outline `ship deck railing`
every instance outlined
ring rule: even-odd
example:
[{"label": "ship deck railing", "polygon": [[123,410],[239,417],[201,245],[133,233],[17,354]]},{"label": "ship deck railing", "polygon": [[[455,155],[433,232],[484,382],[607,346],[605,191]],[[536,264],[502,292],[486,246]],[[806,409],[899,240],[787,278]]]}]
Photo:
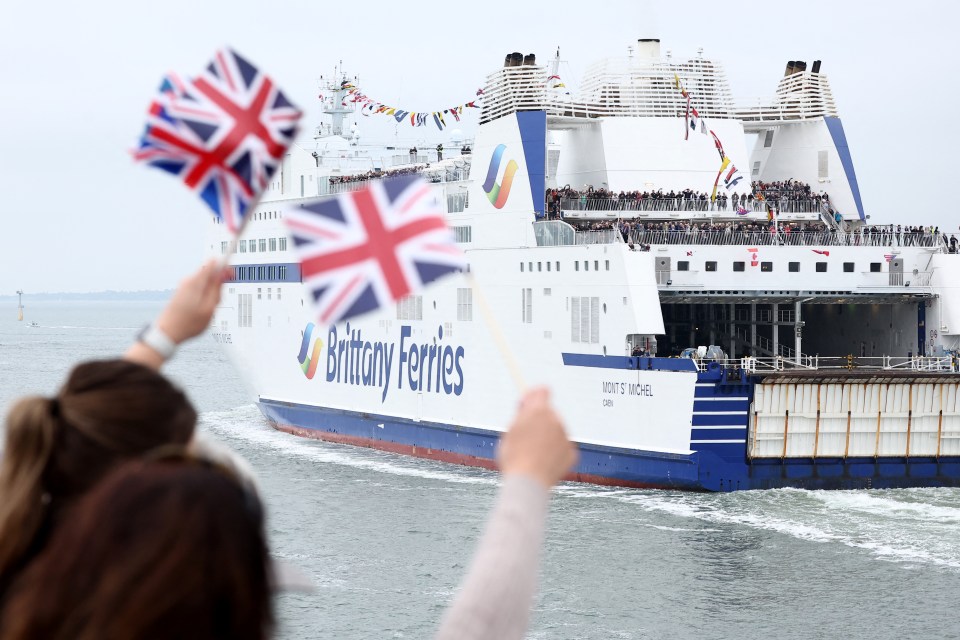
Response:
[{"label": "ship deck railing", "polygon": [[769,373],[793,370],[819,371],[827,373],[860,372],[911,372],[960,373],[960,360],[954,355],[932,356],[856,356],[852,355],[836,356],[802,355],[798,358],[779,357],[763,357],[747,356],[739,358],[710,359],[693,358],[698,371],[707,371],[711,363],[717,363],[726,369],[741,370],[748,373]]},{"label": "ship deck railing", "polygon": [[819,231],[795,231],[788,233],[781,231],[776,232],[766,231],[736,231],[731,228],[721,231],[702,231],[694,229],[679,231],[665,231],[632,229],[628,235],[628,242],[653,245],[667,244],[698,245],[831,246],[920,247],[947,249],[941,237],[931,233],[918,234],[900,233],[869,234]]},{"label": "ship deck railing", "polygon": [[[798,213],[821,213],[821,202],[813,199],[797,200],[756,200],[735,206],[731,203],[712,202],[708,200],[675,198],[647,198],[639,200],[631,198],[592,198],[588,197],[560,199],[560,208],[564,213],[586,211],[621,212],[681,212],[694,211],[727,212],[733,215],[744,215],[748,213],[766,213],[771,206],[779,213],[789,214]],[[741,213],[736,213],[739,208]]]}]

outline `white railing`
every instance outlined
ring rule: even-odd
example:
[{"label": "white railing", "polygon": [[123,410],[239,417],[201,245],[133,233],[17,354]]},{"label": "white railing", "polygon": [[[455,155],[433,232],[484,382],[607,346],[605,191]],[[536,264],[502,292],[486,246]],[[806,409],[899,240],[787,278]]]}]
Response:
[{"label": "white railing", "polygon": [[905,357],[885,356],[869,357],[851,356],[825,357],[801,354],[800,358],[783,356],[771,357],[763,357],[747,356],[735,359],[731,358],[713,360],[695,359],[698,370],[705,371],[711,362],[717,362],[726,369],[740,369],[750,373],[762,373],[792,370],[843,371],[896,371],[913,372],[960,373],[960,360],[953,356],[921,356]]}]

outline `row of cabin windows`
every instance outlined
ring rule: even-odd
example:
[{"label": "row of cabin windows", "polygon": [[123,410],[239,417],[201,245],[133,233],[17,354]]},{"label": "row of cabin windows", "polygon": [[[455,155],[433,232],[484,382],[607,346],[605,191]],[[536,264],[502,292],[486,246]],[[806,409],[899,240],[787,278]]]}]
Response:
[{"label": "row of cabin windows", "polygon": [[[240,240],[238,246],[239,253],[248,253],[274,251],[286,251],[287,247],[287,237],[281,237],[279,238],[264,238],[258,239]],[[226,240],[221,243],[221,253],[225,255],[228,250],[229,244]]]},{"label": "row of cabin windows", "polygon": [[234,267],[234,280],[239,281],[262,281],[266,280],[273,281],[287,281],[287,266],[283,265],[279,265],[269,266],[265,265],[263,266],[244,266]]},{"label": "row of cabin windows", "polygon": [[[423,295],[412,295],[404,297],[397,301],[396,306],[396,316],[398,320],[423,320]],[[457,321],[472,321],[473,317],[472,310],[472,288],[457,288]],[[434,302],[434,308],[436,308],[436,302]]]},{"label": "row of cabin windows", "polygon": [[[251,220],[257,220],[278,219],[283,217],[281,211],[260,211],[252,214]],[[215,224],[222,224],[224,223],[222,218],[215,215],[213,218]]]},{"label": "row of cabin windows", "polygon": [[[706,261],[704,264],[704,270],[708,272],[714,272],[718,271],[718,263],[715,261]],[[824,273],[828,271],[828,262],[815,262],[815,271],[819,273]],[[736,261],[732,263],[734,272],[745,272],[746,262],[742,261]],[[763,272],[773,272],[773,262],[760,262],[760,270]],[[690,261],[677,261],[677,271],[689,271]],[[855,263],[851,262],[843,262],[843,272],[850,273],[855,272]],[[788,272],[800,272],[800,262],[788,262]],[[875,273],[881,272],[882,263],[870,263],[870,272]]]},{"label": "row of cabin windows", "polygon": [[[544,262],[540,261],[536,262],[536,272],[556,270],[554,271],[560,272],[560,262],[556,261],[552,263],[550,261]],[[520,262],[520,271],[523,272],[525,271],[534,272],[534,262]],[[583,271],[591,271],[590,262],[589,260],[582,261]],[[593,271],[600,271],[600,260],[593,260]],[[574,271],[581,271],[581,261],[574,261]],[[610,271],[610,261],[605,259],[604,266],[606,271]]]}]

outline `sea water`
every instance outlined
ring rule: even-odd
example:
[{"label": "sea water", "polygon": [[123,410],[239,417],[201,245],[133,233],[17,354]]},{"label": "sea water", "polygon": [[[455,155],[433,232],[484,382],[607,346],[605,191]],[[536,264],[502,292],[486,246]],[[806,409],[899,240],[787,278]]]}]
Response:
[{"label": "sea water", "polygon": [[[711,494],[614,489],[569,483],[557,488],[551,507],[540,588],[528,637],[536,639],[747,638],[960,638],[960,489],[919,489],[832,492],[788,490]],[[430,638],[463,575],[497,489],[497,476],[490,472],[298,438],[271,429],[257,410],[241,378],[207,335],[185,346],[165,371],[186,389],[201,413],[201,428],[230,445],[250,461],[259,474],[268,514],[268,533],[274,555],[300,568],[315,584],[314,592],[277,595],[278,637],[287,640],[313,638]],[[53,393],[75,361],[116,356],[131,342],[137,330],[160,311],[160,303],[87,301],[31,303],[24,322],[16,322],[15,304],[0,309],[0,408],[5,413],[11,402],[25,393]]]}]

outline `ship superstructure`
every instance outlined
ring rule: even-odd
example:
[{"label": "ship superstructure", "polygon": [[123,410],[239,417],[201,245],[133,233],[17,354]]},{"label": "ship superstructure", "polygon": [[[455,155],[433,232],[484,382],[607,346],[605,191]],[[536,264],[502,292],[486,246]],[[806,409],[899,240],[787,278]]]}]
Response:
[{"label": "ship superstructure", "polygon": [[[314,146],[292,150],[231,259],[236,275],[217,314],[214,334],[248,378],[262,412],[279,428],[303,435],[457,462],[491,467],[495,441],[510,417],[519,392],[480,317],[478,291],[456,276],[377,314],[337,326],[317,326],[304,309],[298,265],[289,253],[281,220],[284,208],[305,198],[360,187],[365,179],[396,169],[426,174],[446,196],[451,226],[529,384],[547,383],[582,453],[576,479],[621,485],[723,490],[788,486],[839,488],[960,484],[960,378],[956,375],[960,333],[960,298],[953,287],[960,270],[955,241],[929,228],[868,225],[841,120],[822,66],[791,60],[772,98],[737,106],[722,66],[700,54],[683,60],[661,55],[659,41],[640,40],[625,58],[603,60],[589,67],[577,92],[557,91],[557,60],[540,66],[533,55],[512,54],[485,80],[479,128],[468,152],[432,162],[404,149],[363,154],[343,128],[343,101],[331,84],[331,128],[321,130]],[[214,225],[213,251],[227,248],[221,225]]]}]

